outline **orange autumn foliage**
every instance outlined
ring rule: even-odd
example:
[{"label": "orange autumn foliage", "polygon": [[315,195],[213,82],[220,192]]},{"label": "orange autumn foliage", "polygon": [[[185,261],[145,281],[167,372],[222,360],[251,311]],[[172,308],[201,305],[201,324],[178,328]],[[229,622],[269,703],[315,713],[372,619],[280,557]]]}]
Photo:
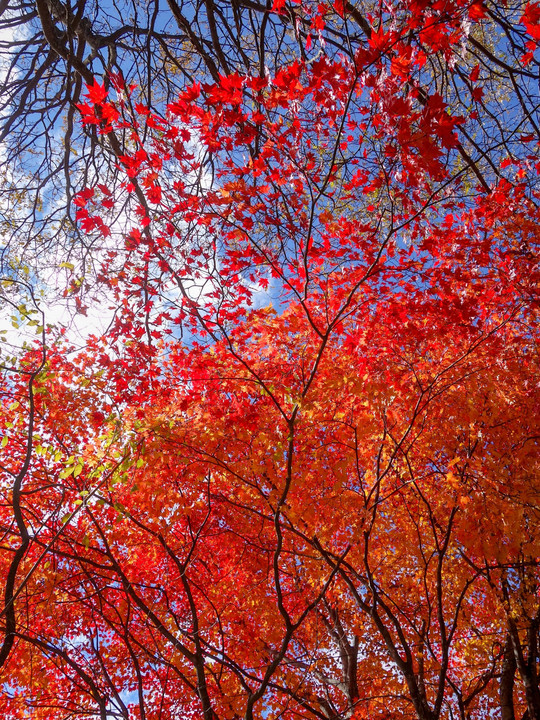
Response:
[{"label": "orange autumn foliage", "polygon": [[[483,4],[437,3],[439,24],[421,3],[408,3],[408,25],[376,27],[355,64],[323,55],[312,63],[294,61],[271,79],[231,75],[210,86],[185,88],[163,118],[109,97],[99,82],[90,87],[82,116],[106,136],[113,126],[129,134],[132,152],[117,159],[127,178],[115,191],[97,186],[77,196],[78,218],[87,231],[114,238],[113,198],[126,194],[137,199],[138,209],[116,247],[103,252],[99,279],[117,309],[109,331],[76,353],[65,338],[46,348],[26,348],[17,367],[4,370],[2,430],[1,572],[5,582],[1,709],[8,718],[202,718],[206,720],[270,718],[437,718],[539,717],[539,417],[537,169],[530,157],[517,160],[514,176],[496,179],[489,188],[464,182],[458,132],[467,119],[453,115],[436,92],[422,96],[415,79],[425,63],[407,39],[414,28],[425,47],[441,53],[458,48],[465,23],[481,20]],[[215,183],[205,181],[209,157],[216,174]]]}]

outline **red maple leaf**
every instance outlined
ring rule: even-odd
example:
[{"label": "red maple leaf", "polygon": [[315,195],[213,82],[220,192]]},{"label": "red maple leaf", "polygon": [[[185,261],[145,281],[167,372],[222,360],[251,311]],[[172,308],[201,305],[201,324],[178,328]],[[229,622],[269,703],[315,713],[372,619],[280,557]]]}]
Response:
[{"label": "red maple leaf", "polygon": [[95,79],[93,85],[87,85],[87,91],[86,95],[93,103],[97,105],[101,105],[108,96],[108,91],[104,85],[100,85]]}]

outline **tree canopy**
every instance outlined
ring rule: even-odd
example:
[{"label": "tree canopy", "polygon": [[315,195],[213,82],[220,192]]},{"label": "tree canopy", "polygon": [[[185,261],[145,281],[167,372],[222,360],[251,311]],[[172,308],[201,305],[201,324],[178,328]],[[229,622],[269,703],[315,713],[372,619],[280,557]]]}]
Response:
[{"label": "tree canopy", "polygon": [[[1,709],[8,718],[277,719],[438,718],[524,720],[540,719],[540,623],[538,263],[538,74],[540,6],[445,0],[376,4],[286,2],[75,4],[40,1],[4,8],[1,21],[14,30],[4,77],[6,233],[3,297],[23,341],[8,334],[2,359],[0,442]],[[46,259],[68,275],[64,292],[82,315],[103,296],[112,310],[109,328],[76,347],[67,330],[47,327],[39,264]]]},{"label": "tree canopy", "polygon": [[405,96],[414,88],[415,100],[422,103],[438,95],[454,114],[468,119],[456,129],[460,168],[487,189],[501,175],[500,160],[524,156],[524,137],[538,138],[539,65],[534,53],[538,32],[537,4],[476,2],[362,3],[268,2],[203,0],[197,2],[118,0],[109,3],[82,1],[65,3],[60,0],[4,2],[0,8],[0,43],[3,59],[0,87],[3,180],[1,190],[6,265],[13,258],[45,264],[57,247],[91,267],[88,238],[80,234],[74,220],[73,197],[81,188],[116,177],[116,157],[123,152],[123,133],[106,141],[92,127],[81,128],[77,109],[86,85],[96,79],[108,86],[115,72],[138,85],[142,103],[161,112],[188,83],[218,81],[220,77],[238,73],[254,77],[273,77],[278,70],[297,59],[311,64],[321,57],[352,59],[378,44],[372,39],[382,32],[379,50],[384,54],[386,69],[393,81],[407,85]]}]

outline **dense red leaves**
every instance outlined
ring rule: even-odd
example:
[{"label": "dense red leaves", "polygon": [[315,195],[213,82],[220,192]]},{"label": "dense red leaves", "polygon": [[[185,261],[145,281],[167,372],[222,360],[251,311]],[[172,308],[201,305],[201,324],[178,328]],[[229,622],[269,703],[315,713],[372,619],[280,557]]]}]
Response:
[{"label": "dense red leaves", "polygon": [[[491,717],[509,697],[516,717],[537,712],[537,698],[529,691],[537,658],[538,602],[538,295],[536,166],[531,158],[499,163],[509,174],[485,188],[473,170],[466,178],[458,133],[472,119],[453,115],[438,93],[424,91],[420,82],[427,55],[408,40],[414,30],[428,51],[449,53],[459,45],[467,21],[482,21],[483,3],[409,2],[401,19],[375,26],[354,64],[322,54],[312,62],[293,62],[271,77],[226,76],[215,84],[186,87],[161,118],[122,98],[114,104],[96,82],[81,109],[85,123],[126,131],[129,151],[117,156],[124,186],[85,189],[74,199],[81,227],[107,237],[99,278],[117,312],[108,332],[77,353],[59,343],[34,389],[34,454],[24,482],[21,510],[33,536],[18,575],[16,644],[5,667],[3,708],[8,717],[50,718],[83,715],[147,718],[283,718]],[[3,574],[17,543],[10,478],[24,457],[28,436],[28,380],[18,374],[6,381],[1,431],[9,438],[2,456]],[[117,246],[114,242],[122,193],[136,204]],[[312,16],[315,31],[329,9],[321,5]],[[467,74],[471,85],[480,80],[478,64]],[[334,9],[342,17],[352,10],[344,3]]]}]

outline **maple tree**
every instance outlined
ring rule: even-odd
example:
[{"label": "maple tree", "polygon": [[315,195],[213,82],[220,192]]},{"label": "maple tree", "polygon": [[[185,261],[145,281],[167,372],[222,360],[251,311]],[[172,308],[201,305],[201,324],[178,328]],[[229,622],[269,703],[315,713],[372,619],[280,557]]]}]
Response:
[{"label": "maple tree", "polygon": [[0,159],[0,197],[2,204],[2,273],[11,276],[23,262],[41,276],[46,265],[54,268],[57,256],[85,266],[87,283],[92,283],[92,243],[75,222],[74,196],[82,187],[100,182],[113,185],[118,175],[115,158],[123,149],[124,134],[103,136],[91,126],[82,127],[76,118],[86,85],[96,80],[110,87],[112,74],[123,74],[127,83],[137,82],[143,103],[160,113],[184,86],[196,80],[209,83],[236,72],[257,77],[272,74],[296,58],[309,62],[323,54],[354,59],[357,50],[369,47],[372,33],[384,26],[405,39],[392,67],[405,82],[412,66],[426,96],[437,92],[454,111],[478,120],[459,133],[460,153],[470,175],[481,176],[488,186],[499,173],[500,153],[520,154],[521,138],[531,134],[538,137],[538,61],[534,52],[537,35],[537,3],[524,0],[508,3],[484,1],[465,4],[459,9],[443,2],[393,3],[358,2],[300,3],[290,0],[275,4],[246,0],[166,1],[115,0],[114,4],[84,0],[11,0],[0,5],[0,52],[3,60],[0,76],[0,136],[4,150]]},{"label": "maple tree", "polygon": [[[473,161],[461,139],[477,126],[477,114],[455,112],[436,89],[426,89],[426,50],[452,57],[487,11],[481,3],[409,3],[368,22],[368,42],[351,56],[327,54],[290,61],[271,76],[231,73],[185,87],[161,115],[151,110],[115,75],[116,97],[95,80],[79,108],[85,124],[104,137],[124,135],[116,157],[121,184],[86,187],[74,200],[79,225],[94,238],[100,281],[116,311],[108,332],[76,352],[66,337],[47,343],[41,321],[39,345],[28,344],[3,368],[1,569],[4,582],[1,708],[7,717],[236,718],[440,718],[539,718],[538,349],[538,162],[533,135],[489,155],[492,175]],[[538,5],[530,2],[518,16],[533,54],[538,38]],[[324,31],[326,8],[306,3],[300,7],[313,35]],[[83,313],[89,298],[75,269],[68,292]],[[126,197],[136,210],[119,233]],[[478,83],[480,70],[473,67],[469,82]],[[337,3],[337,15],[353,11]]]}]

